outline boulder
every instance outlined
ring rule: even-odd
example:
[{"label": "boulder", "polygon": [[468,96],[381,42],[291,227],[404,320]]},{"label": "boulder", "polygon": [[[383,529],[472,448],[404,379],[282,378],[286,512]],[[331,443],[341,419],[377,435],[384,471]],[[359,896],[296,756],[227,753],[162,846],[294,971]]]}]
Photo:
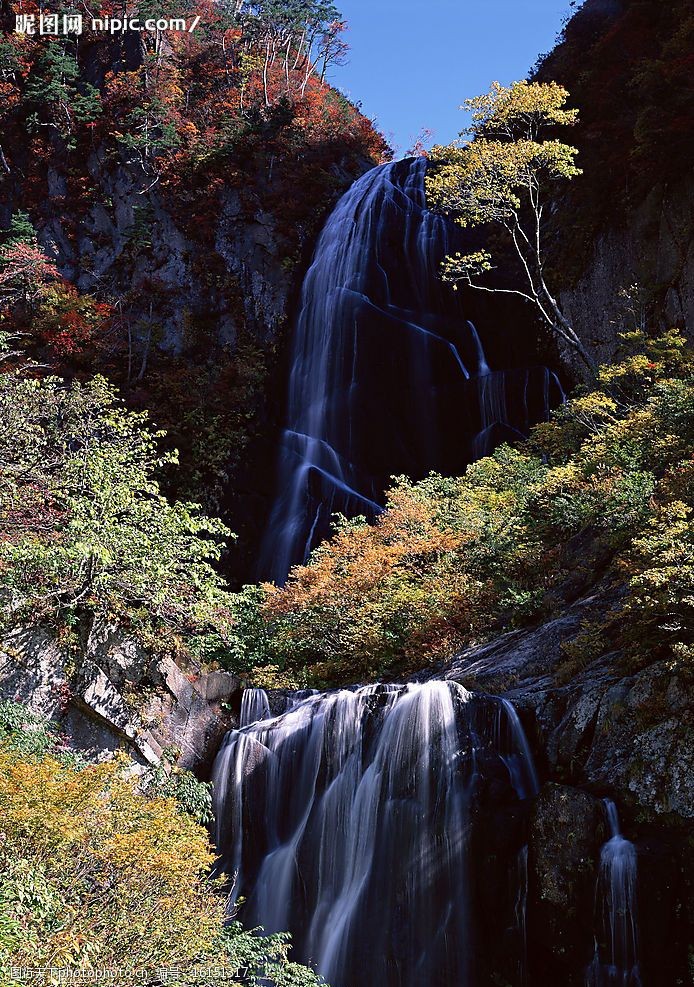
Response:
[{"label": "boulder", "polygon": [[528,940],[531,963],[530,978],[532,983],[583,984],[576,974],[588,967],[594,952],[594,912],[600,848],[607,835],[604,810],[600,800],[575,788],[548,782],[542,789],[534,806],[530,824],[528,868]]},{"label": "boulder", "polygon": [[24,627],[8,633],[0,643],[0,697],[25,703],[31,709],[58,722],[75,749],[85,750],[98,759],[124,748],[136,765],[158,764],[165,749],[176,754],[179,766],[206,778],[223,736],[233,723],[233,712],[240,704],[241,682],[237,677],[223,671],[205,672],[196,669],[186,672],[169,657],[157,657],[114,625],[96,621],[86,636],[86,643],[76,658],[65,654],[58,640],[46,628]]}]

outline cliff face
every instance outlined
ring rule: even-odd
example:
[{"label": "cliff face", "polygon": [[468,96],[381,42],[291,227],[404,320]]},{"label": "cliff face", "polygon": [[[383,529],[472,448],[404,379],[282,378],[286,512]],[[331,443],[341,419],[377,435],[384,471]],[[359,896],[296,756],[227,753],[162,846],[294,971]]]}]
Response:
[{"label": "cliff face", "polygon": [[[317,53],[328,59],[339,23],[314,24],[312,51],[300,31],[293,38],[298,50],[275,52],[263,68],[263,57],[278,36],[275,21],[283,12],[271,4],[247,18],[203,1],[200,32],[126,33],[112,39],[86,25],[84,34],[60,44],[42,36],[12,34],[15,10],[7,10],[0,150],[0,250],[11,244],[10,222],[20,225],[25,243],[37,243],[66,281],[59,286],[53,278],[39,305],[19,306],[4,315],[39,363],[66,377],[104,373],[118,386],[130,407],[148,411],[179,451],[183,470],[168,477],[167,491],[225,515],[240,535],[261,525],[272,460],[270,448],[283,400],[280,364],[294,296],[324,216],[347,186],[389,152],[384,140],[356,107],[322,80]],[[242,537],[239,555],[251,554],[255,536]],[[242,579],[250,566],[229,561],[229,571]],[[253,480],[243,480],[251,460]]]},{"label": "cliff face", "polygon": [[[105,172],[100,169],[98,153],[90,159],[89,168],[99,183],[101,195],[82,220],[76,243],[67,238],[61,214],[50,215],[39,229],[39,237],[49,256],[54,257],[62,273],[84,291],[97,291],[103,283],[127,290],[128,283],[142,286],[138,316],[148,319],[150,306],[144,287],[149,284],[156,284],[156,304],[152,313],[158,328],[157,347],[175,354],[187,351],[194,342],[189,335],[191,317],[204,317],[213,324],[213,342],[219,347],[235,345],[240,330],[262,341],[277,335],[284,322],[291,282],[289,271],[281,266],[288,247],[276,230],[276,218],[259,205],[242,204],[238,192],[224,188],[219,196],[219,210],[208,245],[202,246],[155,191],[144,192],[145,181],[125,167]],[[130,249],[139,212],[146,214],[147,245],[135,252]],[[198,276],[201,264],[216,272],[215,282]],[[61,181],[54,172],[54,183]]]},{"label": "cliff face", "polygon": [[[619,332],[640,321],[661,329],[679,327],[689,339],[694,338],[694,182],[684,181],[674,188],[657,188],[630,214],[627,223],[607,228],[600,233],[591,256],[575,283],[561,292],[561,301],[568,318],[599,364],[613,362],[619,347]],[[633,289],[634,314],[629,310],[631,306],[621,293]]]},{"label": "cliff face", "polygon": [[[287,172],[274,183],[267,173],[267,162],[249,167],[242,186],[236,173],[217,187],[213,211],[205,217],[204,229],[185,207],[157,189],[140,170],[108,160],[103,148],[90,154],[85,168],[94,184],[92,200],[75,230],[73,213],[65,211],[66,181],[56,167],[47,171],[48,201],[37,221],[39,241],[64,276],[84,292],[121,295],[135,288],[138,295],[130,300],[136,318],[155,327],[155,347],[173,355],[200,353],[201,343],[219,349],[235,347],[240,335],[264,345],[277,341],[286,322],[291,296],[301,275],[303,257],[319,229],[324,214],[343,190],[373,163],[366,154],[348,161],[338,155],[329,165],[329,178],[321,200],[306,203],[301,222],[290,226],[284,221],[278,196],[284,182],[292,181]],[[205,322],[206,339],[195,338],[196,322]]]},{"label": "cliff face", "polygon": [[598,591],[578,601],[555,619],[528,631],[515,632],[463,653],[436,673],[474,690],[504,695],[516,705],[532,742],[543,786],[532,810],[529,841],[528,914],[529,984],[559,983],[581,987],[594,950],[596,898],[601,846],[608,837],[601,798],[610,797],[619,805],[623,830],[637,850],[637,888],[642,983],[670,987],[688,982],[688,944],[692,942],[694,870],[691,841],[694,815],[694,724],[691,705],[691,683],[685,675],[672,673],[667,662],[659,662],[639,671],[627,671],[620,653],[599,654],[567,660],[567,651],[589,621],[600,620],[619,602],[613,592]]},{"label": "cliff face", "polygon": [[[578,149],[583,175],[573,181],[556,206],[552,262],[566,312],[597,361],[611,361],[619,344],[618,333],[643,322],[651,327],[676,326],[691,335],[694,328],[694,189],[691,172],[691,148],[694,95],[691,70],[694,14],[687,0],[663,4],[656,0],[586,0],[567,24],[554,50],[539,60],[534,76],[542,81],[556,80],[566,87],[581,115],[570,140]],[[627,289],[632,294],[631,305],[618,296]]]},{"label": "cliff face", "polygon": [[236,676],[222,671],[205,673],[189,665],[184,671],[171,655],[153,653],[115,626],[96,621],[80,643],[66,642],[40,627],[22,627],[5,634],[0,642],[0,698],[25,704],[30,710],[57,723],[71,747],[98,759],[120,749],[126,753],[135,766],[158,765],[165,750],[174,753],[179,766],[205,778],[223,735],[234,723],[240,705],[241,683]]}]

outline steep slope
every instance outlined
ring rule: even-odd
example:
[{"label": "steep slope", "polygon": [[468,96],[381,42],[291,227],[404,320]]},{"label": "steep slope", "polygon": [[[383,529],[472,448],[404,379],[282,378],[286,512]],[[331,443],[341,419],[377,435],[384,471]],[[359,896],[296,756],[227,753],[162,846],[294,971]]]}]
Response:
[{"label": "steep slope", "polygon": [[[1,85],[0,227],[23,226],[25,242],[35,241],[66,281],[54,285],[50,304],[13,307],[4,291],[5,325],[21,334],[38,361],[69,375],[103,372],[121,386],[130,406],[149,409],[182,455],[186,470],[170,480],[170,492],[203,500],[207,507],[234,513],[237,529],[253,516],[253,505],[263,490],[249,490],[242,477],[250,441],[271,432],[280,386],[275,376],[284,344],[284,331],[308,252],[330,205],[355,178],[389,152],[383,140],[355,106],[323,81],[325,66],[342,51],[342,24],[333,5],[305,4],[297,16],[291,5],[226,5],[209,2],[176,10],[201,20],[194,30],[107,33],[93,29],[85,13],[82,35],[39,36],[38,17],[54,10],[62,16],[64,5],[10,5],[3,16],[6,33],[0,45]],[[16,14],[36,19],[36,34],[13,33]],[[98,16],[119,16],[117,5],[103,3]],[[264,445],[255,446],[262,486]]]},{"label": "steep slope", "polygon": [[553,263],[564,289],[561,296],[568,315],[598,360],[612,360],[617,348],[617,332],[629,308],[653,326],[679,326],[691,336],[694,326],[694,189],[692,184],[691,155],[694,114],[694,87],[692,83],[692,42],[694,38],[694,8],[689,0],[675,0],[666,4],[653,0],[586,0],[565,28],[556,48],[539,61],[534,74],[541,80],[555,79],[567,88],[580,112],[580,123],[572,134],[584,172],[558,204]]},{"label": "steep slope", "polygon": [[691,676],[664,660],[630,671],[620,651],[585,653],[585,627],[601,623],[620,607],[619,594],[601,589],[564,610],[558,617],[534,629],[509,633],[489,643],[463,652],[435,673],[468,688],[506,697],[516,706],[531,737],[544,784],[534,808],[530,834],[528,919],[529,983],[582,985],[595,948],[600,826],[604,824],[600,798],[610,797],[619,805],[625,831],[636,847],[639,953],[642,984],[675,985],[688,982],[694,919],[691,906],[694,876],[691,836],[693,828],[694,729],[691,707]]}]

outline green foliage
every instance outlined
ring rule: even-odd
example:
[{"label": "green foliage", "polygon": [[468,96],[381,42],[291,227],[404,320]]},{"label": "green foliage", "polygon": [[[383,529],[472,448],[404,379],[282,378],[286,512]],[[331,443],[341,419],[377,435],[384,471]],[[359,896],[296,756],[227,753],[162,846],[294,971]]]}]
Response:
[{"label": "green foliage", "polygon": [[127,230],[128,248],[137,255],[141,252],[151,249],[153,245],[152,227],[154,219],[154,209],[151,203],[133,206],[133,225]]},{"label": "green foliage", "polygon": [[[202,497],[206,511],[217,513],[233,487],[228,478],[244,463],[244,454],[251,439],[259,431],[258,413],[266,392],[268,373],[268,356],[255,344],[240,338],[233,354],[224,352],[203,367],[192,366],[188,359],[169,360],[163,364],[156,358],[150,377],[147,400],[157,408],[157,419],[175,444],[186,467],[167,471],[167,490],[173,491],[179,498]],[[204,328],[197,323],[187,331],[200,340]]]},{"label": "green foliage", "polygon": [[[290,938],[286,933],[264,936],[258,935],[258,930],[251,932],[244,930],[240,923],[232,922],[225,928],[221,943],[223,951],[222,957],[230,964],[238,984],[250,987],[262,983],[269,983],[274,987],[318,987],[325,982],[311,970],[304,966],[288,961]],[[201,981],[198,987],[208,987]]]},{"label": "green foliage", "polygon": [[65,740],[61,735],[57,726],[40,715],[31,711],[23,704],[6,700],[0,700],[0,746],[5,746],[16,752],[17,756],[28,757],[49,755],[62,764],[78,767],[86,763],[80,754],[68,749]]},{"label": "green foliage", "polygon": [[[372,526],[363,520],[339,521],[333,539],[317,548],[307,565],[294,569],[282,590],[270,585],[246,594],[246,611],[238,611],[238,652],[261,662],[254,648],[260,639],[264,653],[278,668],[320,685],[406,672],[484,638],[554,612],[563,595],[589,589],[596,578],[589,561],[593,554],[601,558],[600,578],[628,585],[628,593],[614,629],[612,645],[637,663],[668,654],[674,661],[689,656],[693,627],[692,497],[694,493],[694,376],[682,338],[671,332],[655,339],[629,333],[622,361],[599,372],[596,391],[579,393],[534,430],[530,440],[518,449],[505,446],[469,467],[462,478],[429,477],[417,484],[400,477],[390,491],[386,510]],[[585,638],[592,655],[603,639],[603,629]]]},{"label": "green foliage", "polygon": [[146,415],[126,411],[104,378],[69,385],[59,378],[32,379],[13,373],[0,376],[0,412],[4,425],[0,441],[0,601],[4,622],[16,622],[26,617],[58,619],[68,613],[108,613],[123,617],[146,610],[152,622],[173,628],[205,626],[214,621],[227,600],[223,584],[213,567],[222,549],[221,539],[230,534],[223,524],[200,514],[195,504],[167,502],[158,489],[157,472],[176,457],[158,451],[159,434],[149,428]]},{"label": "green foliage", "polygon": [[0,232],[3,247],[10,247],[22,243],[29,245],[36,245],[37,239],[35,228],[28,213],[22,210],[13,212],[11,219],[9,228]]},{"label": "green foliage", "polygon": [[174,799],[182,811],[187,813],[203,826],[211,823],[213,819],[212,807],[211,784],[199,781],[192,772],[179,769],[175,763],[175,753],[169,750],[164,752],[158,765],[149,769],[142,777],[141,786],[142,791],[149,796]]},{"label": "green foliage", "polygon": [[27,115],[26,126],[31,131],[36,131],[42,126],[48,126],[61,133],[71,151],[77,146],[74,130],[78,125],[93,122],[102,112],[99,90],[90,83],[82,80],[79,65],[68,41],[48,40],[45,44],[35,72],[28,80],[22,97],[30,109],[33,104],[40,109]]},{"label": "green foliage", "polygon": [[642,535],[634,540],[629,560],[634,573],[630,580],[630,594],[626,609],[633,646],[641,653],[651,642],[657,642],[658,646],[678,659],[686,661],[690,674],[694,672],[692,665],[694,637],[694,509],[679,500],[660,507]]}]

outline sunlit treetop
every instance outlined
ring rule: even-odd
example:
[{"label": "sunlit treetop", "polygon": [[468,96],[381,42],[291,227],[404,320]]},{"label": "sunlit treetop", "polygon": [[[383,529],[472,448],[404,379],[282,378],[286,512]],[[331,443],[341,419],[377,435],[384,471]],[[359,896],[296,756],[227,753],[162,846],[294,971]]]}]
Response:
[{"label": "sunlit treetop", "polygon": [[540,83],[521,80],[506,88],[498,82],[491,83],[490,92],[466,100],[462,106],[472,115],[473,124],[461,133],[474,137],[490,137],[516,139],[524,133],[527,139],[534,140],[543,128],[550,125],[571,126],[578,120],[578,109],[566,109],[569,92],[557,82]]},{"label": "sunlit treetop", "polygon": [[427,182],[427,196],[432,206],[466,228],[498,223],[506,232],[508,245],[520,263],[518,284],[503,288],[478,282],[493,269],[491,254],[483,248],[464,255],[458,253],[446,259],[443,276],[456,287],[460,282],[480,291],[493,291],[516,295],[535,306],[547,330],[576,352],[592,372],[592,359],[561,310],[557,296],[545,276],[546,257],[543,242],[546,223],[557,182],[570,180],[582,173],[576,164],[577,149],[554,136],[559,126],[572,126],[578,119],[578,110],[566,107],[570,93],[556,82],[542,83],[519,81],[508,87],[493,82],[489,92],[466,101],[464,106],[472,115],[472,124],[461,133],[461,139],[447,147],[434,147]]}]

